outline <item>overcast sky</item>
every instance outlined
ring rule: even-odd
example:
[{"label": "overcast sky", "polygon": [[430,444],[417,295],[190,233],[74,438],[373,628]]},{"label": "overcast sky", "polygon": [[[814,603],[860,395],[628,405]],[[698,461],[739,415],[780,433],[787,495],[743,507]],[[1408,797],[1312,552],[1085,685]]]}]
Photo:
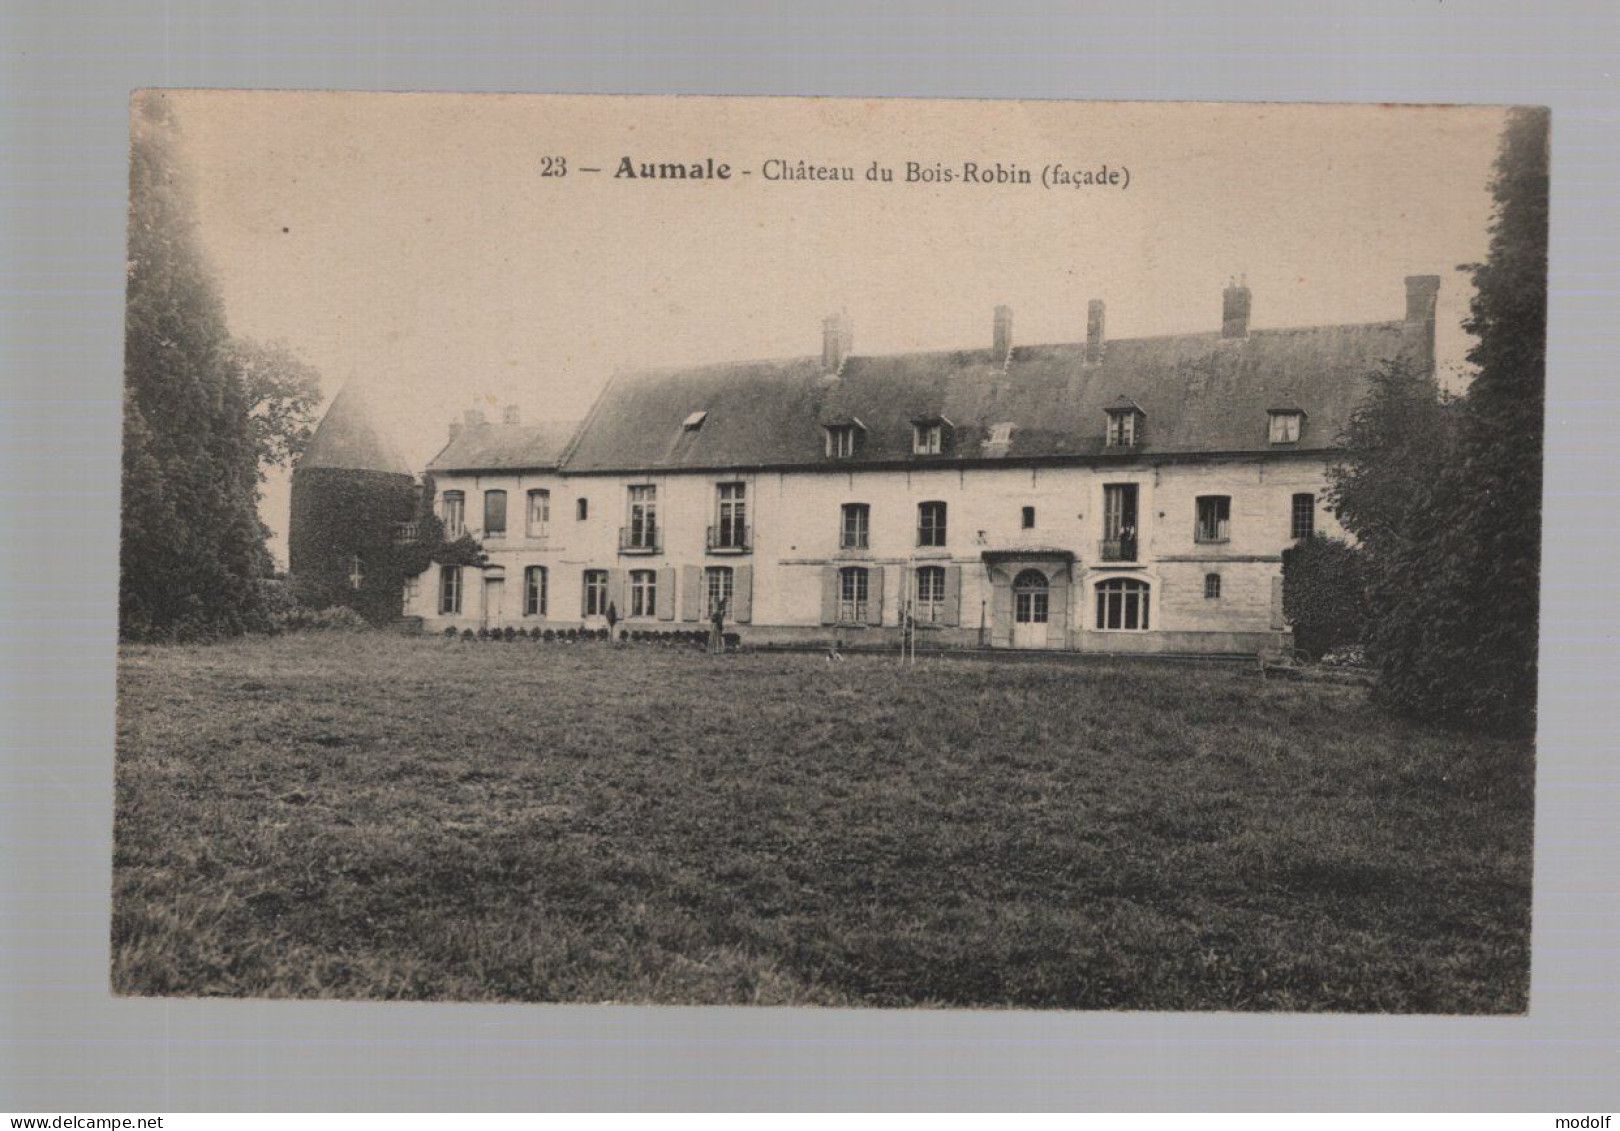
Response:
[{"label": "overcast sky", "polygon": [[[848,310],[858,354],[989,345],[994,305],[1011,305],[1018,343],[1083,340],[1087,299],[1104,298],[1110,338],[1218,329],[1221,287],[1231,275],[1247,276],[1256,328],[1400,318],[1406,274],[1440,274],[1439,366],[1460,383],[1469,282],[1455,267],[1484,257],[1490,202],[1487,185],[1503,114],[1498,108],[495,96],[322,93],[179,92],[171,94],[206,251],[218,275],[232,333],[286,343],[322,372],[329,396],[350,379],[367,384],[404,456],[419,468],[443,445],[447,423],[465,407],[519,404],[527,419],[578,419],[616,367],[817,354],[823,315]],[[1003,166],[1129,169],[1127,190],[902,184],[906,164]],[[670,183],[613,179],[621,159],[728,163],[731,181]],[[769,159],[856,168],[857,183],[766,182],[762,165]],[[287,521],[284,482],[267,492],[265,517],[280,537]],[[864,181],[873,160],[897,170],[894,184]],[[542,178],[546,157],[566,159],[567,176]]]}]

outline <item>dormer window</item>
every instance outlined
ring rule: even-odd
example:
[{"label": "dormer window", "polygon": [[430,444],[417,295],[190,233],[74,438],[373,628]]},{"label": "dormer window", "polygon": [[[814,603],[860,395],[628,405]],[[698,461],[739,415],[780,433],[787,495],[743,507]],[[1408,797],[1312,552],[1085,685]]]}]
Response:
[{"label": "dormer window", "polygon": [[1139,407],[1127,398],[1121,397],[1106,410],[1107,418],[1106,447],[1114,449],[1132,448],[1141,443],[1145,415]]},{"label": "dormer window", "polygon": [[951,427],[950,422],[943,417],[935,416],[914,418],[913,453],[919,455],[938,455],[943,454],[948,450]]},{"label": "dormer window", "polygon": [[856,455],[864,428],[857,419],[824,426],[827,456],[831,458],[849,458]]},{"label": "dormer window", "polygon": [[1269,441],[1273,444],[1290,444],[1299,442],[1305,416],[1304,411],[1296,408],[1269,409]]}]

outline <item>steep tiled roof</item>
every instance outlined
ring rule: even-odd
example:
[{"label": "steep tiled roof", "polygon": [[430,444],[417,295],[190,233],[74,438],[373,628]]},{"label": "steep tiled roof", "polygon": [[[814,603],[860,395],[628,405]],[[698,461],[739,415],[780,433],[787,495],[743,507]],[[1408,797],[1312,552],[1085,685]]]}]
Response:
[{"label": "steep tiled roof", "polygon": [[349,384],[341,390],[327,411],[297,463],[298,470],[321,468],[378,471],[409,475],[413,474],[409,466],[375,424],[369,401],[357,385]]},{"label": "steep tiled roof", "polygon": [[555,467],[576,427],[573,422],[542,422],[535,424],[481,423],[465,425],[428,465],[428,470],[433,472],[456,471],[528,470]]},{"label": "steep tiled roof", "polygon": [[[858,420],[864,428],[855,461],[916,463],[945,459],[1005,459],[1097,456],[1104,452],[1106,411],[1120,401],[1138,405],[1146,418],[1136,450],[1145,455],[1269,451],[1268,408],[1296,404],[1308,414],[1296,451],[1333,447],[1366,388],[1365,375],[1402,353],[1405,325],[1394,321],[1370,324],[1252,331],[1242,339],[1210,333],[1108,341],[1099,362],[1086,364],[1083,343],[1016,347],[1004,367],[986,350],[847,358],[836,378],[824,373],[819,358],[750,362],[648,372],[614,379],[582,427],[563,468],[573,472],[738,467],[829,466],[820,425]],[[953,422],[951,450],[942,457],[912,455],[913,421],[936,416]],[[1008,445],[988,443],[997,423],[1013,425]],[[706,414],[699,428],[682,427],[698,411]]]}]

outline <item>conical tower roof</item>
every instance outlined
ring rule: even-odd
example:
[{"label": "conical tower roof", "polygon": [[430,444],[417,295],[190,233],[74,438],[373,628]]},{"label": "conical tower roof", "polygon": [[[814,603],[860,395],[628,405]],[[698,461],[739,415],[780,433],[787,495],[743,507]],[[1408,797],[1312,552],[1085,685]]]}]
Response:
[{"label": "conical tower roof", "polygon": [[367,396],[351,381],[341,390],[328,409],[297,465],[299,470],[322,468],[377,471],[408,475],[414,474],[398,451],[377,426]]}]

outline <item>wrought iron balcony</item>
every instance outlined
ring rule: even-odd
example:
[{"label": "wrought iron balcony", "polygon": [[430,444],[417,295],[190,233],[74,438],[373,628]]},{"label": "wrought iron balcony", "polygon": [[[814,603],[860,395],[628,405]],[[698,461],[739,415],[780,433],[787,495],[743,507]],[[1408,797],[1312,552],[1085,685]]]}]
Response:
[{"label": "wrought iron balcony", "polygon": [[1130,536],[1102,540],[1099,547],[1099,559],[1104,562],[1136,562],[1138,558],[1137,537]]},{"label": "wrought iron balcony", "polygon": [[623,527],[619,528],[619,553],[624,554],[658,554],[662,551],[661,529],[652,523],[643,526]]},{"label": "wrought iron balcony", "polygon": [[415,521],[395,523],[395,543],[403,545],[416,543],[420,537],[420,523]]},{"label": "wrought iron balcony", "polygon": [[708,526],[706,534],[706,546],[709,553],[724,554],[749,554],[752,548],[751,527],[741,523],[723,523],[718,526]]}]

